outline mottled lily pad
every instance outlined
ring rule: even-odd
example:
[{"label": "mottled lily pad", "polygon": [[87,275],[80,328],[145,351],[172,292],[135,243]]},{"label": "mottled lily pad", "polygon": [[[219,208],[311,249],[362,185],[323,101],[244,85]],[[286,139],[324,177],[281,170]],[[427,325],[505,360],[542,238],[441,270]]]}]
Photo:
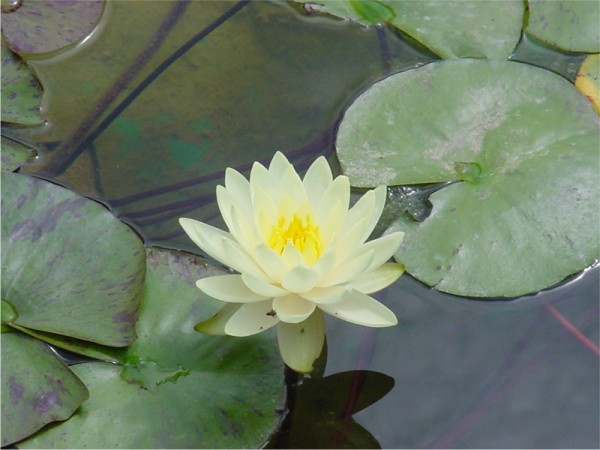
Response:
[{"label": "mottled lily pad", "polygon": [[46,345],[21,333],[2,333],[1,350],[2,368],[1,375],[2,403],[1,422],[3,447],[25,438],[49,423],[69,418],[88,396],[87,388]]},{"label": "mottled lily pad", "polygon": [[10,13],[2,14],[2,32],[8,46],[19,54],[40,54],[52,52],[75,44],[90,34],[95,27],[102,13],[104,6],[104,0],[46,0],[42,1],[24,1],[22,6]]},{"label": "mottled lily pad", "polygon": [[1,89],[1,111],[2,121],[5,122],[27,125],[38,125],[44,122],[40,113],[40,108],[42,97],[42,89],[36,78],[27,64],[6,47],[2,44],[1,49]]},{"label": "mottled lily pad", "polygon": [[598,235],[600,186],[598,169],[599,119],[590,103],[566,80],[545,70],[513,62],[464,60],[440,62],[392,76],[372,86],[349,107],[339,129],[337,148],[343,171],[355,186],[368,187],[379,184],[404,185],[453,181],[462,181],[442,188],[429,197],[433,207],[430,215],[421,222],[402,216],[392,228],[406,231],[405,240],[396,256],[413,276],[440,290],[460,295],[482,297],[517,296],[543,289],[586,267],[598,257],[600,244]]},{"label": "mottled lily pad", "polygon": [[69,421],[51,428],[18,445],[24,448],[256,448],[263,445],[281,422],[285,396],[284,369],[273,333],[265,333],[249,338],[217,337],[204,335],[193,331],[194,324],[216,312],[222,304],[206,296],[194,286],[196,280],[208,275],[223,274],[223,270],[209,267],[199,257],[165,250],[151,249],[148,253],[148,268],[145,294],[136,330],[140,338],[124,351],[125,366],[97,363],[80,364],[71,368],[89,387],[90,398]]},{"label": "mottled lily pad", "polygon": [[379,0],[358,1],[346,0],[313,0],[301,2],[314,4],[316,9],[336,16],[350,19],[366,25],[382,22],[388,22],[424,45],[444,59],[459,58],[476,58],[507,59],[518,43],[520,38],[524,6],[521,0],[490,0],[483,2],[479,0],[442,1],[436,0]]},{"label": "mottled lily pad", "polygon": [[16,309],[18,317],[14,323],[22,327],[59,334],[112,346],[126,346],[135,339],[134,325],[142,291],[145,269],[145,250],[142,242],[132,230],[113,216],[106,208],[95,202],[81,197],[68,190],[43,180],[12,173],[2,173],[2,298],[8,300]]},{"label": "mottled lily pad", "polygon": [[529,21],[524,31],[549,45],[569,51],[596,53],[600,52],[600,2],[593,0],[529,0]]},{"label": "mottled lily pad", "polygon": [[577,74],[575,82],[576,87],[590,100],[599,114],[600,114],[600,54],[594,54],[587,57],[582,64]]},{"label": "mottled lily pad", "polygon": [[1,139],[1,170],[4,172],[12,172],[18,169],[22,165],[27,162],[31,162],[35,158],[37,154],[36,150],[32,148],[6,137],[2,136]]}]

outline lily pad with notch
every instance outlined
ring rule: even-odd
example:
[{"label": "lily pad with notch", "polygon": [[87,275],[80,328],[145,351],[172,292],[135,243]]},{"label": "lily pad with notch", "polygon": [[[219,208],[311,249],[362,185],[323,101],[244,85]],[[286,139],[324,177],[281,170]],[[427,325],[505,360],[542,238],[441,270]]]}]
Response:
[{"label": "lily pad with notch", "polygon": [[591,104],[566,80],[545,70],[514,62],[463,60],[439,62],[391,76],[368,89],[348,109],[340,126],[336,145],[343,172],[349,176],[354,186],[368,187],[383,183],[395,186],[454,181],[428,196],[432,206],[431,214],[420,223],[402,214],[390,229],[406,231],[404,242],[396,256],[416,278],[437,289],[454,294],[475,297],[516,297],[549,287],[590,265],[599,255],[600,245],[598,237],[600,185],[597,167],[599,143],[599,119]]},{"label": "lily pad with notch", "polygon": [[267,332],[250,338],[216,337],[197,333],[193,328],[197,322],[215,313],[222,304],[202,293],[195,285],[197,278],[224,273],[224,270],[209,266],[199,257],[169,250],[149,249],[145,293],[136,329],[139,339],[121,353],[121,357],[126,363],[122,366],[98,362],[79,364],[71,368],[88,386],[90,398],[69,421],[48,428],[20,444],[22,448],[257,448],[264,445],[283,419],[285,398],[284,367],[279,354],[275,337]]}]

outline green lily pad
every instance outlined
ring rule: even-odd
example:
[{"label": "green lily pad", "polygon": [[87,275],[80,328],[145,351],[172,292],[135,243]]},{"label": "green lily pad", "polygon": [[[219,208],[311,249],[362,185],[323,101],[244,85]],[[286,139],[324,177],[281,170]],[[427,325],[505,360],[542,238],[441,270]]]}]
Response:
[{"label": "green lily pad", "polygon": [[600,52],[600,2],[592,0],[529,0],[529,19],[525,32],[550,45],[568,51],[595,53]]},{"label": "green lily pad", "polygon": [[10,13],[2,15],[2,33],[9,47],[19,54],[41,54],[55,51],[75,44],[90,34],[100,19],[104,6],[104,0],[67,1],[53,0],[45,0],[43,1],[26,1],[18,8]]},{"label": "green lily pad", "polygon": [[36,157],[37,153],[34,149],[4,136],[1,136],[1,170],[4,172],[12,172],[16,170],[25,163],[31,161]]},{"label": "green lily pad", "polygon": [[349,176],[354,186],[368,187],[380,184],[404,185],[465,180],[442,188],[429,197],[432,207],[430,215],[419,223],[403,215],[392,228],[406,231],[404,242],[396,256],[416,278],[442,291],[465,296],[518,296],[543,289],[586,267],[598,257],[600,247],[598,234],[600,186],[598,169],[599,119],[591,104],[566,80],[545,70],[513,62],[463,60],[440,62],[392,76],[372,86],[349,107],[339,128],[337,150],[343,172]]},{"label": "green lily pad", "polygon": [[2,335],[1,349],[2,369],[1,374],[2,392],[1,421],[2,447],[25,438],[49,423],[68,419],[87,398],[88,394],[86,387],[46,345],[21,333],[6,333]]},{"label": "green lily pad", "polygon": [[1,64],[2,68],[1,79],[1,111],[2,121],[26,125],[35,125],[42,124],[44,121],[41,116],[40,111],[42,96],[42,88],[28,65],[17,56],[8,48],[3,45],[1,47]]},{"label": "green lily pad", "polygon": [[132,230],[113,216],[106,208],[95,202],[81,197],[68,190],[43,180],[12,173],[2,173],[2,297],[13,305],[19,315],[14,324],[27,328],[59,334],[112,346],[126,346],[135,339],[134,326],[142,292],[145,269],[145,251],[142,242]]},{"label": "green lily pad", "polygon": [[522,0],[496,0],[492,1],[468,0],[453,1],[425,0],[379,0],[360,1],[346,0],[313,0],[300,2],[315,4],[319,10],[336,16],[350,19],[366,25],[382,22],[388,22],[424,45],[444,59],[461,58],[476,58],[507,59],[515,48],[520,38],[524,7]]},{"label": "green lily pad", "polygon": [[252,448],[261,447],[281,422],[285,397],[284,368],[273,333],[265,333],[249,338],[207,336],[193,331],[195,323],[215,313],[222,304],[199,291],[195,285],[196,279],[225,272],[208,266],[197,256],[157,249],[149,249],[145,295],[136,329],[140,338],[124,351],[125,366],[97,363],[81,364],[71,367],[89,388],[90,398],[68,422],[50,428],[18,445],[23,448]]}]

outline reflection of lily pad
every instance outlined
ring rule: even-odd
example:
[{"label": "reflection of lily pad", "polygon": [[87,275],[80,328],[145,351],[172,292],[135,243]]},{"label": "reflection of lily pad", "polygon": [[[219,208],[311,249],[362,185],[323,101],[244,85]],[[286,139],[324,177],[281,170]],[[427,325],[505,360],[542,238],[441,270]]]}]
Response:
[{"label": "reflection of lily pad", "polygon": [[587,52],[595,53],[600,52],[600,3],[596,0],[529,0],[529,20],[525,32],[555,47],[570,51]]},{"label": "reflection of lily pad", "polygon": [[594,54],[587,57],[582,64],[577,74],[575,82],[576,87],[590,100],[599,114],[600,114],[600,54]]},{"label": "reflection of lily pad", "polygon": [[28,65],[15,55],[6,47],[2,44],[1,49],[1,64],[2,68],[1,79],[1,111],[2,121],[27,125],[34,125],[43,123],[40,113],[40,108],[42,96],[42,90],[37,80]]},{"label": "reflection of lily pad", "polygon": [[74,44],[90,34],[96,25],[102,13],[104,5],[103,0],[68,1],[52,0],[42,1],[24,1],[21,7],[13,12],[2,15],[2,32],[8,44],[18,54],[38,54],[52,52]]},{"label": "reflection of lily pad", "polygon": [[48,423],[69,418],[88,396],[87,390],[81,382],[55,355],[46,345],[20,333],[3,333],[2,338],[2,416],[2,447],[11,444],[28,436]]},{"label": "reflection of lily pad", "polygon": [[113,346],[125,346],[135,338],[134,325],[142,289],[145,266],[145,251],[141,241],[132,230],[117,219],[106,208],[95,202],[82,198],[68,190],[45,181],[17,174],[2,173],[2,297],[12,303],[19,314],[15,324],[28,328],[65,335]]},{"label": "reflection of lily pad", "polygon": [[405,184],[466,180],[441,189],[430,196],[433,207],[430,216],[420,223],[402,217],[396,225],[407,233],[397,257],[415,277],[443,291],[468,296],[515,296],[543,289],[584,268],[598,257],[599,192],[598,167],[598,117],[590,104],[570,83],[548,71],[516,63],[464,60],[438,63],[395,75],[373,86],[349,108],[339,129],[337,148],[342,168],[355,186],[371,186],[382,183]]},{"label": "reflection of lily pad", "polygon": [[89,363],[72,366],[73,371],[87,384],[91,397],[70,420],[21,443],[19,447],[54,448],[235,448],[260,447],[280,423],[285,391],[283,368],[275,339],[266,333],[250,338],[215,337],[202,335],[193,330],[194,324],[214,313],[221,303],[205,296],[195,285],[195,281],[203,276],[214,275],[216,270],[206,266],[199,257],[163,250],[149,250],[145,295],[136,329],[139,339],[124,351],[124,357],[129,363],[124,367],[102,363]]},{"label": "reflection of lily pad", "polygon": [[[318,9],[336,16],[350,19],[366,25],[379,21],[371,18],[374,14],[365,14],[363,10],[379,12],[379,16],[420,42],[443,58],[484,58],[507,59],[519,41],[524,9],[522,0],[461,0],[457,1],[421,0],[379,0],[358,1],[346,0],[309,0],[311,4],[321,5]],[[356,4],[363,5],[372,5],[368,10],[365,6],[357,9]]]},{"label": "reflection of lily pad", "polygon": [[4,172],[11,172],[17,170],[20,166],[26,162],[29,162],[33,160],[38,153],[32,148],[6,137],[2,136],[1,139],[1,170]]}]

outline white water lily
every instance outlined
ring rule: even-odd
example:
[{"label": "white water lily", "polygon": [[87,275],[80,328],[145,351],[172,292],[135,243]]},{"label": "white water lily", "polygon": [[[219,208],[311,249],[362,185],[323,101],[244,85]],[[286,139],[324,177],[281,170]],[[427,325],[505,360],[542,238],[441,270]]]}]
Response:
[{"label": "white water lily", "polygon": [[281,354],[287,365],[299,372],[309,372],[324,343],[323,311],[341,319],[364,326],[383,327],[395,325],[398,321],[392,311],[369,295],[390,285],[403,274],[404,266],[399,263],[387,262],[401,244],[404,233],[397,232],[366,242],[381,215],[386,197],[386,187],[381,186],[366,193],[349,210],[350,186],[347,176],[333,177],[326,159],[320,156],[311,166],[302,180],[282,153],[277,152],[267,169],[258,162],[253,165],[249,181],[234,169],[228,168],[225,175],[225,186],[217,186],[217,205],[230,232],[187,218],[180,218],[180,224],[191,239],[208,255],[240,273],[199,279],[197,285],[205,294],[229,303],[213,317],[197,325],[196,330],[209,334],[225,334],[235,336],[249,336],[277,325],[278,338]]}]

